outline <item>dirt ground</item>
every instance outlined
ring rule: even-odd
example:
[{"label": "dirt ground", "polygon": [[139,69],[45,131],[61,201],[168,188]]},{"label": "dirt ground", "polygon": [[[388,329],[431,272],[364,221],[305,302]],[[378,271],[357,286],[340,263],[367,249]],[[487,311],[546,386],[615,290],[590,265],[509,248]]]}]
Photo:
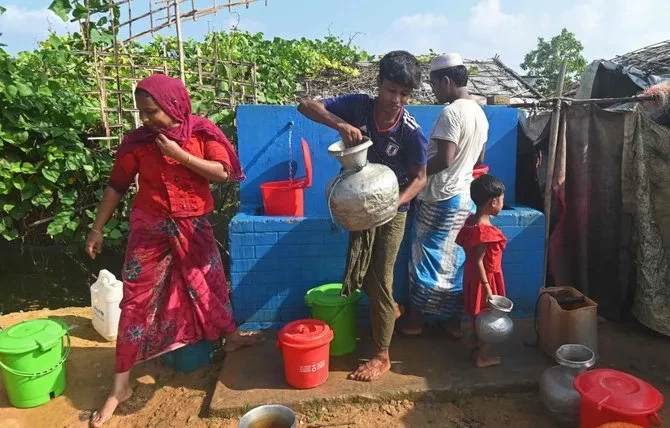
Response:
[{"label": "dirt ground", "polygon": [[[7,327],[23,320],[48,317],[62,320],[71,326],[72,352],[67,364],[68,387],[64,395],[34,409],[15,409],[8,404],[6,396],[0,386],[0,428],[85,427],[92,411],[101,404],[109,390],[113,374],[114,344],[102,340],[91,326],[90,308],[66,308],[52,311],[46,310],[10,314],[0,317],[0,327]],[[453,403],[413,402],[406,401],[369,404],[351,404],[330,408],[318,408],[308,414],[299,414],[301,427],[460,427],[551,427],[555,426],[544,414],[536,394],[507,394],[503,396],[465,398]],[[159,359],[140,364],[134,371],[134,396],[120,407],[118,413],[109,423],[108,427],[237,427],[237,420],[212,418],[207,417],[206,411],[222,364],[222,360],[191,374],[176,373]]]}]

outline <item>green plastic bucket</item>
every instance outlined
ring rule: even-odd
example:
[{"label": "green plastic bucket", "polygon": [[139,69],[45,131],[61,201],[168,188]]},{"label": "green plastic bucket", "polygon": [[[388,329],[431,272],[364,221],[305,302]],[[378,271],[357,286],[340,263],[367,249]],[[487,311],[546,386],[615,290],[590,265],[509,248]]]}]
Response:
[{"label": "green plastic bucket", "polygon": [[[41,405],[62,394],[66,387],[65,369],[64,364],[69,354],[71,347],[67,326],[58,321],[46,319],[37,319],[16,324],[0,332],[0,370],[10,404],[18,408],[29,408]],[[67,337],[67,346],[63,346],[63,336]]]},{"label": "green plastic bucket", "polygon": [[359,289],[346,298],[340,295],[343,284],[335,283],[332,284],[326,284],[309,290],[305,296],[305,302],[309,306],[312,318],[320,320],[328,324],[334,332],[334,338],[330,344],[330,356],[339,356],[348,354],[356,350],[357,332],[356,320],[357,316],[357,303],[362,295]]}]

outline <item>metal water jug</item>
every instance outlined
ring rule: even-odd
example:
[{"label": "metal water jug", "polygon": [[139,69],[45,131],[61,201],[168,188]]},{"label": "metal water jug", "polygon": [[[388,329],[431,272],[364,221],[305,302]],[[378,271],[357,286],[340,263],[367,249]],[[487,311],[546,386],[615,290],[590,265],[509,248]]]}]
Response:
[{"label": "metal water jug", "polygon": [[503,342],[513,333],[513,323],[507,314],[512,311],[513,305],[512,301],[503,296],[493,295],[489,301],[489,308],[479,313],[476,318],[476,329],[479,340],[485,343],[494,344]]},{"label": "metal water jug", "polygon": [[548,412],[554,419],[568,426],[576,426],[579,421],[580,395],[573,386],[576,377],[587,370],[595,364],[596,357],[593,351],[585,346],[577,344],[566,344],[559,347],[555,354],[555,359],[558,365],[545,370],[542,375],[539,384],[541,401]]},{"label": "metal water jug", "polygon": [[328,148],[329,154],[337,159],[342,166],[341,172],[328,183],[326,190],[326,195],[331,216],[344,228],[349,231],[360,231],[374,228],[388,222],[397,214],[399,203],[399,185],[395,174],[388,166],[367,162],[367,152],[373,143],[367,138],[360,144],[349,148],[341,141],[334,143]]}]

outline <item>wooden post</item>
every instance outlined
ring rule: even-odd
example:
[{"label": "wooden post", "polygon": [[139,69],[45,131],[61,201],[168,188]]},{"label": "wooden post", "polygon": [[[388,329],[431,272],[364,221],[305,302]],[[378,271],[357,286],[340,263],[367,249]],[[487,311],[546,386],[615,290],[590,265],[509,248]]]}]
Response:
[{"label": "wooden post", "polygon": [[204,85],[203,80],[203,71],[201,57],[201,52],[200,48],[197,48],[196,55],[197,53],[197,63],[198,75],[199,85]]},{"label": "wooden post", "polygon": [[220,91],[220,82],[221,82],[219,70],[219,62],[218,39],[218,34],[215,30],[213,33],[214,38],[213,42],[214,46],[213,45],[214,53],[214,71],[213,69],[215,80],[215,98],[218,98]]},{"label": "wooden post", "polygon": [[163,42],[162,46],[163,50],[163,70],[165,75],[169,75],[168,69],[167,58],[167,53],[166,42]]},{"label": "wooden post", "polygon": [[93,47],[95,74],[99,92],[100,108],[103,125],[105,129],[105,135],[107,139],[108,147],[110,149],[110,138],[111,134],[109,124],[107,112],[105,109],[107,106],[107,98],[104,77],[104,58],[98,62],[99,60],[96,46]]},{"label": "wooden post", "polygon": [[256,74],[257,70],[256,67],[256,63],[254,62],[251,67],[251,75],[252,87],[253,99],[253,103],[256,104],[258,103],[257,94],[257,83]]},{"label": "wooden post", "polygon": [[[140,115],[137,109],[137,105],[136,100],[134,95],[136,88],[137,85],[136,80],[134,75],[131,81],[131,97],[133,105],[133,111],[132,113],[134,130],[140,127]],[[133,70],[134,72],[134,67]]]},{"label": "wooden post", "polygon": [[132,15],[132,10],[131,3],[130,0],[127,4],[128,18],[128,26],[129,38],[132,39],[132,20],[133,22]]},{"label": "wooden post", "polygon": [[84,4],[86,8],[86,17],[85,22],[83,25],[83,30],[82,32],[84,36],[84,44],[85,50],[89,50],[90,48],[90,17],[89,0],[85,0]]},{"label": "wooden post", "polygon": [[228,62],[227,68],[229,84],[230,104],[231,108],[234,108],[236,101],[235,93],[233,76],[233,72],[234,68],[232,60],[232,48],[229,48],[228,53]]},{"label": "wooden post", "polygon": [[179,7],[179,0],[175,0],[174,5],[175,9],[176,27],[177,40],[178,44],[179,66],[180,77],[183,83],[186,84],[185,79],[184,53],[182,36],[181,17]]},{"label": "wooden post", "polygon": [[557,88],[557,98],[552,116],[550,137],[549,141],[544,200],[545,228],[544,262],[543,277],[543,286],[547,287],[548,269],[548,254],[550,230],[552,202],[552,187],[555,165],[556,151],[559,133],[562,97],[567,64],[567,60],[563,60],[559,74]]},{"label": "wooden post", "polygon": [[111,2],[109,7],[111,20],[111,28],[114,36],[113,43],[113,53],[115,73],[115,78],[117,98],[117,124],[121,129],[121,134],[123,131],[123,100],[121,90],[121,83],[119,62],[118,35],[117,33],[118,29],[115,22],[114,6]]}]

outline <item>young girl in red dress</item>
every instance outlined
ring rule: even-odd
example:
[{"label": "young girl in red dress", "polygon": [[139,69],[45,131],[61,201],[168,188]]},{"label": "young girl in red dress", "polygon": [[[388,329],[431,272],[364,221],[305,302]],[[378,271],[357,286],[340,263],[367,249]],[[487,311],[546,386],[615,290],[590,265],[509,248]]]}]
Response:
[{"label": "young girl in red dress", "polygon": [[93,258],[102,251],[104,226],[111,217],[123,196],[139,174],[138,192],[133,202],[130,220],[130,232],[123,271],[123,295],[116,347],[116,373],[111,393],[99,411],[94,414],[91,424],[97,428],[110,419],[117,406],[132,395],[129,379],[131,368],[137,363],[203,339],[214,340],[225,338],[224,350],[231,351],[257,342],[258,336],[241,334],[235,324],[229,299],[227,282],[212,227],[205,216],[213,210],[213,198],[209,189],[210,182],[222,182],[229,179],[240,180],[244,177],[236,154],[228,139],[214,123],[205,118],[192,115],[190,97],[182,81],[157,73],[138,84],[135,96],[143,126],[129,133],[118,148],[110,179],[86,242],[86,252]]},{"label": "young girl in red dress", "polygon": [[482,175],[471,183],[471,197],[477,208],[477,212],[468,219],[457,237],[456,243],[463,247],[466,253],[466,257],[464,273],[464,312],[471,316],[473,328],[472,345],[478,349],[475,362],[476,366],[482,368],[500,364],[500,357],[490,355],[490,345],[480,342],[476,336],[475,321],[477,314],[487,307],[490,297],[494,295],[505,296],[505,288],[502,271],[502,256],[507,240],[501,231],[491,224],[490,217],[498,215],[503,208],[505,187],[498,179],[490,175]]}]

